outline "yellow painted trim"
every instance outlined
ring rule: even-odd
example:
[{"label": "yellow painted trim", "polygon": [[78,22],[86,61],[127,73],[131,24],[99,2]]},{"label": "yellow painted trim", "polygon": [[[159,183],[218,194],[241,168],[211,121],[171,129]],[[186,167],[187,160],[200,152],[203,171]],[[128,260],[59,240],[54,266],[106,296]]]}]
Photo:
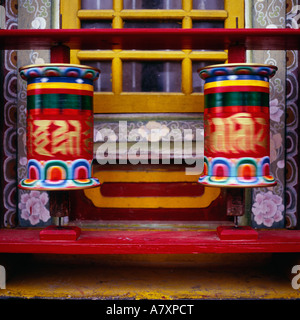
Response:
[{"label": "yellow painted trim", "polygon": [[[224,9],[228,12],[228,16],[226,20],[225,19],[225,23],[224,27],[227,28],[244,28],[245,26],[244,13],[245,8],[244,7],[244,0],[225,0],[224,3]],[[237,17],[238,19],[238,26],[237,23]]]},{"label": "yellow painted trim", "polygon": [[81,0],[72,0],[72,4],[70,6],[70,2],[65,0],[61,0],[61,4],[60,6],[62,18],[62,26],[61,24],[62,29],[79,29],[80,27],[80,19],[78,16],[78,10],[80,9],[81,5]]},{"label": "yellow painted trim", "polygon": [[137,50],[133,51],[129,50],[116,51],[110,50],[100,50],[98,51],[80,51],[76,54],[78,59],[88,61],[111,60],[117,57],[125,61],[132,60],[141,60],[145,61],[150,60],[182,60],[188,58],[194,61],[207,61],[207,60],[224,62],[227,58],[227,54],[225,52],[203,51],[195,51],[197,52],[189,51],[155,51]]},{"label": "yellow painted trim", "polygon": [[228,80],[224,81],[219,81],[207,83],[204,85],[204,89],[227,86],[258,86],[262,87],[269,88],[269,83],[265,81],[253,80]]},{"label": "yellow painted trim", "polygon": [[82,9],[78,11],[78,16],[80,20],[108,20],[113,19],[115,15],[115,11],[113,10],[84,10]]},{"label": "yellow painted trim", "polygon": [[[120,29],[123,28],[123,20],[120,14],[120,13],[123,8],[123,1],[121,0],[116,0],[114,1],[113,2],[113,13],[112,28],[116,29]],[[94,11],[96,10],[91,10]]]},{"label": "yellow painted trim", "polygon": [[219,52],[213,51],[190,51],[188,54],[188,56],[191,60],[196,61],[204,61],[202,60],[209,61],[220,61],[218,62],[224,61],[228,58],[228,54],[226,52],[222,51],[217,51]]},{"label": "yellow painted trim", "polygon": [[192,21],[199,20],[213,20],[211,21],[218,20],[226,20],[228,16],[228,12],[225,10],[191,10],[189,13],[189,17],[190,17],[194,20]]},{"label": "yellow painted trim", "polygon": [[183,0],[181,1],[182,3],[182,9],[187,12],[191,11],[193,7],[193,0]]},{"label": "yellow painted trim", "polygon": [[70,50],[70,62],[76,64],[80,64],[80,61],[78,57],[77,57],[79,52],[81,51],[79,50]]},{"label": "yellow painted trim", "polygon": [[[193,5],[193,0],[182,0],[182,8],[185,12],[190,13],[192,9]],[[191,16],[186,15],[182,20],[182,27],[183,29],[187,29],[192,28],[192,20]]]},{"label": "yellow painted trim", "polygon": [[119,94],[122,92],[123,82],[123,78],[122,73],[123,75],[122,61],[119,57],[115,57],[112,61],[112,89],[113,93],[118,94]]},{"label": "yellow painted trim", "polygon": [[169,171],[165,170],[157,171],[116,171],[110,170],[108,171],[98,171],[92,175],[94,177],[98,177],[101,183],[110,182],[135,182],[133,183],[142,182],[148,182],[146,183],[153,182],[197,182],[197,175],[186,175],[185,171]]},{"label": "yellow painted trim", "polygon": [[104,20],[115,19],[116,17],[121,20],[132,19],[130,20],[159,19],[171,19],[176,20],[183,19],[188,17],[194,20],[224,20],[227,18],[228,14],[226,10],[194,10],[188,11],[182,10],[148,9],[141,10],[123,10],[119,11],[109,10],[78,10],[78,18],[81,20]]},{"label": "yellow painted trim", "polygon": [[200,112],[204,112],[204,97],[202,93],[185,94],[181,93],[139,93],[123,92],[120,94],[106,93],[94,92],[94,113],[147,113],[151,112],[158,113],[165,112],[163,113],[182,112],[187,113]]},{"label": "yellow painted trim", "polygon": [[[201,208],[208,207],[220,194],[220,188],[213,188],[209,187],[204,189],[204,193],[198,197],[104,197],[101,193],[101,187],[96,188],[86,189],[84,191],[86,197],[90,199],[96,207],[109,208]],[[99,176],[96,174],[97,178]]]},{"label": "yellow painted trim", "polygon": [[192,18],[189,16],[185,16],[182,20],[182,29],[191,29],[192,27]]},{"label": "yellow painted trim", "polygon": [[120,12],[123,8],[123,0],[113,0],[113,10],[117,12]]},{"label": "yellow painted trim", "polygon": [[96,207],[109,208],[179,208],[204,208],[208,206],[217,198],[219,194],[212,188],[205,188],[208,190],[200,197],[122,197],[104,197],[101,195],[100,188],[93,188],[84,191],[87,198],[91,200]]},{"label": "yellow painted trim", "polygon": [[93,86],[88,84],[72,83],[56,82],[58,83],[50,82],[48,83],[33,83],[28,85],[27,88],[28,91],[38,89],[55,89],[59,88],[70,89],[82,90],[93,91]]},{"label": "yellow painted trim", "polygon": [[193,92],[193,88],[192,69],[192,60],[189,58],[184,58],[182,62],[182,91],[183,93],[188,95],[192,93]]}]

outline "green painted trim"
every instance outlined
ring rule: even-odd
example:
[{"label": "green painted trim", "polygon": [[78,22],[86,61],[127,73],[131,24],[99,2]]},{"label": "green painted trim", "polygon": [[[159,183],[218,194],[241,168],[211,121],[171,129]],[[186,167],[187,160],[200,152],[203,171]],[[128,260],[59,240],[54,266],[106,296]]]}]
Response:
[{"label": "green painted trim", "polygon": [[232,106],[260,106],[269,107],[269,94],[261,92],[227,92],[225,93],[219,93],[209,94],[205,95],[205,108],[221,107]]}]

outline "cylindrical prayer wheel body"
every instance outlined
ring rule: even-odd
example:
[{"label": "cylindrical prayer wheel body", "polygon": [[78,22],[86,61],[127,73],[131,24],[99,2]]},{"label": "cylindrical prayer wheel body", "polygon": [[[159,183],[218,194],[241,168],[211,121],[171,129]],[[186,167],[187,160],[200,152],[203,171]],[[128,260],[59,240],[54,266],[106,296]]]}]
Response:
[{"label": "cylindrical prayer wheel body", "polygon": [[80,65],[60,64],[29,65],[20,69],[20,76],[27,81],[27,178],[20,182],[19,187],[25,189],[48,190],[83,189],[100,185],[98,179],[92,178],[93,140],[93,81],[99,77],[100,71],[91,67]]},{"label": "cylindrical prayer wheel body", "polygon": [[204,89],[205,106],[204,113],[204,170],[199,179],[199,183],[209,186],[228,187],[268,187],[276,184],[274,177],[270,173],[270,146],[269,95],[269,80],[275,73],[278,67],[270,65],[246,64],[225,64],[209,66],[198,71],[200,77],[205,80]]}]

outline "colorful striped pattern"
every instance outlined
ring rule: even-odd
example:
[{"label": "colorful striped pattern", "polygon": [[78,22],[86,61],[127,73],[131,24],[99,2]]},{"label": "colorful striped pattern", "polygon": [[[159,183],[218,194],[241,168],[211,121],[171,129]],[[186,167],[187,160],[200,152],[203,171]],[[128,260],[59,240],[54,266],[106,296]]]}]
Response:
[{"label": "colorful striped pattern", "polygon": [[61,81],[66,79],[65,78],[61,79],[58,77],[52,77],[50,82],[50,78],[43,78],[38,81],[31,81],[27,87],[27,108],[30,113],[38,114],[43,113],[45,114],[64,113],[64,109],[69,115],[71,110],[76,114],[80,110],[88,110],[92,111],[93,107],[93,85],[91,80],[72,79],[67,81]]},{"label": "colorful striped pattern", "polygon": [[232,92],[262,92],[269,93],[269,84],[267,81],[261,80],[248,80],[249,77],[241,76],[240,75],[238,80],[230,80],[230,75],[227,79],[220,81],[209,82],[205,84],[204,89],[204,93],[207,94],[213,93]]},{"label": "colorful striped pattern", "polygon": [[77,189],[82,189],[99,186],[99,180],[96,178],[91,178],[91,160],[79,159],[72,161],[52,160],[45,162],[41,162],[31,158],[28,162],[28,178],[21,181],[19,187],[23,189],[49,190],[58,189],[62,190]]},{"label": "colorful striped pattern", "polygon": [[210,66],[199,71],[200,77],[205,80],[204,90],[205,106],[204,116],[205,128],[205,157],[204,170],[199,180],[201,184],[209,186],[242,187],[270,186],[276,183],[274,179],[270,174],[269,143],[269,78],[273,76],[277,68],[273,66],[236,64]]},{"label": "colorful striped pattern", "polygon": [[93,148],[93,82],[99,75],[99,71],[85,66],[69,65],[52,65],[30,66],[22,68],[20,72],[22,78],[27,81],[27,105],[28,115],[27,119],[28,129],[27,136],[28,178],[21,181],[19,187],[23,189],[52,190],[83,189],[100,185],[99,180],[91,177],[92,172]]},{"label": "colorful striped pattern", "polygon": [[237,160],[220,157],[205,157],[205,163],[203,172],[199,179],[199,183],[206,186],[241,187],[267,187],[276,183],[274,178],[270,174],[270,160],[268,156],[261,158],[244,157]]},{"label": "colorful striped pattern", "polygon": [[62,110],[66,109],[83,110],[88,110],[92,111],[93,105],[93,97],[89,96],[69,94],[39,94],[37,95],[32,95],[27,97],[27,102],[29,113],[32,109],[36,111],[39,110],[44,112],[48,111],[45,109],[53,109]]},{"label": "colorful striped pattern", "polygon": [[249,76],[241,75],[235,77],[235,80],[232,80],[233,76],[222,76],[222,80],[218,81],[218,77],[214,77],[214,81],[209,81],[204,85],[205,103],[205,108],[223,107],[232,106],[254,106],[269,107],[269,83],[265,77],[256,77],[256,80],[251,80]]}]

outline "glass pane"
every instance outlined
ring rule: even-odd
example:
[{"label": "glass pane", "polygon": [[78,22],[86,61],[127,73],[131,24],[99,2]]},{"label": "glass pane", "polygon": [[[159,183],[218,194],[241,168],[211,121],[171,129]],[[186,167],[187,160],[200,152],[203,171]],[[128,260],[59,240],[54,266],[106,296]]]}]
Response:
[{"label": "glass pane", "polygon": [[193,24],[193,28],[224,28],[224,21],[195,21],[194,19]]},{"label": "glass pane", "polygon": [[112,9],[113,7],[113,0],[82,0],[81,3],[81,8],[84,9],[99,9],[97,10]]},{"label": "glass pane", "polygon": [[179,0],[124,0],[123,5],[124,5],[124,9],[180,9],[182,8],[181,1]]},{"label": "glass pane", "polygon": [[201,79],[198,73],[198,70],[205,67],[209,65],[221,64],[224,62],[216,61],[203,61],[201,62],[193,62],[192,67],[193,86],[193,92],[204,92],[204,80]]},{"label": "glass pane", "polygon": [[112,28],[112,22],[111,20],[107,21],[99,20],[82,20],[81,23],[81,28],[86,29],[92,29],[99,28],[108,29]]},{"label": "glass pane", "polygon": [[224,8],[224,0],[193,0],[193,9],[206,10],[223,10]]},{"label": "glass pane", "polygon": [[112,90],[112,86],[111,73],[112,75],[111,61],[81,61],[81,65],[82,64],[97,68],[100,70],[100,75],[98,79],[94,82],[94,91],[97,92],[111,92]]},{"label": "glass pane", "polygon": [[139,21],[135,21],[137,20],[131,21],[125,20],[124,23],[124,28],[180,28],[182,27],[182,23],[180,19],[180,21],[160,20],[155,20]]},{"label": "glass pane", "polygon": [[132,92],[181,92],[181,62],[148,62],[143,61],[133,62],[124,61],[123,64],[123,91]]}]

